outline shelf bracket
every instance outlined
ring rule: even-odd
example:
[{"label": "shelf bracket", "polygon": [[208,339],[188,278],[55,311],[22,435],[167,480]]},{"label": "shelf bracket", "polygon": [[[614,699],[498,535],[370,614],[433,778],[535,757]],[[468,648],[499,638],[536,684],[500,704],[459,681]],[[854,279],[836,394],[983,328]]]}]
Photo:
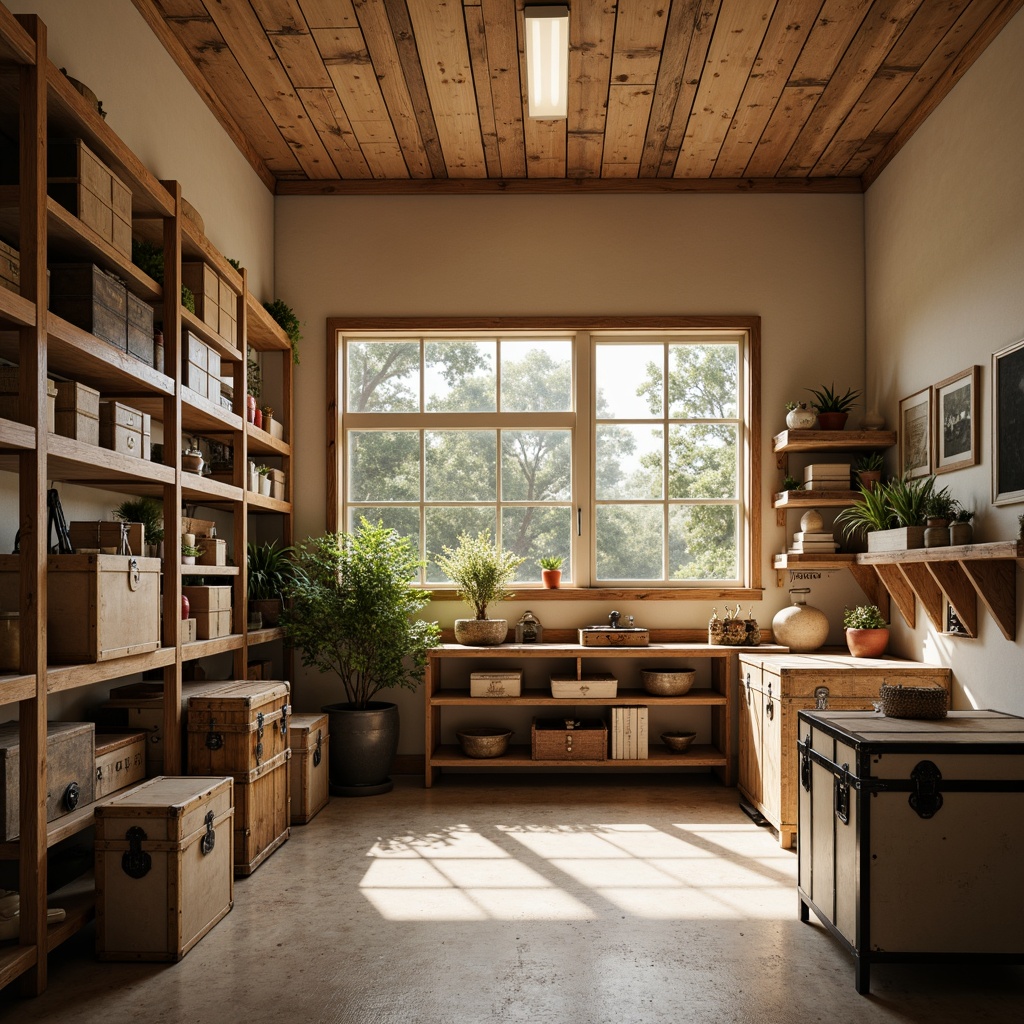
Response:
[{"label": "shelf bracket", "polygon": [[[961,563],[948,561],[925,562],[929,571],[946,597],[964,628],[971,637],[977,637],[978,630],[977,594]],[[941,631],[944,627],[940,620],[937,628]]]},{"label": "shelf bracket", "polygon": [[908,562],[899,564],[900,569],[922,605],[929,620],[937,631],[941,632],[944,628],[942,613],[942,590],[926,565],[920,562]]},{"label": "shelf bracket", "polygon": [[881,563],[873,566],[885,588],[898,608],[908,627],[914,628],[916,621],[915,594],[900,566],[895,564]]},{"label": "shelf bracket", "polygon": [[883,581],[873,567],[860,565],[853,563],[849,567],[850,572],[872,604],[877,606],[884,617],[888,622],[890,615],[890,595]]},{"label": "shelf bracket", "polygon": [[1016,640],[1016,563],[1012,560],[973,560],[964,560],[960,564],[973,585],[977,594],[997,624],[1006,639],[1012,641]]}]

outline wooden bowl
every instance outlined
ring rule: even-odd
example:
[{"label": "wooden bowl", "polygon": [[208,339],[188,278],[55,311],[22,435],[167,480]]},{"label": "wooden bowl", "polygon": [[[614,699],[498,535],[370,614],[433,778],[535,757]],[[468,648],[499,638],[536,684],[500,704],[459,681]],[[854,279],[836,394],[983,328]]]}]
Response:
[{"label": "wooden bowl", "polygon": [[666,747],[673,753],[682,753],[686,752],[695,738],[696,732],[688,732],[674,731],[662,733],[661,738]]},{"label": "wooden bowl", "polygon": [[470,727],[457,731],[457,736],[464,754],[469,757],[476,758],[491,758],[498,757],[506,753],[512,730],[495,727]]}]

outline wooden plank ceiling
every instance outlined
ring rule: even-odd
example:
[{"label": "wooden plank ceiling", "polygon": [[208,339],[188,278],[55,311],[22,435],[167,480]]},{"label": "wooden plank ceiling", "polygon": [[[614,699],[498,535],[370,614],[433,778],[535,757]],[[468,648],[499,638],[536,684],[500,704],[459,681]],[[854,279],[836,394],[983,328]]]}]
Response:
[{"label": "wooden plank ceiling", "polygon": [[658,191],[683,190],[860,191],[877,175],[1022,5],[1019,0],[570,0],[569,114],[567,120],[532,120],[525,115],[522,0],[133,0],[136,6],[269,187],[281,194],[424,191]]}]

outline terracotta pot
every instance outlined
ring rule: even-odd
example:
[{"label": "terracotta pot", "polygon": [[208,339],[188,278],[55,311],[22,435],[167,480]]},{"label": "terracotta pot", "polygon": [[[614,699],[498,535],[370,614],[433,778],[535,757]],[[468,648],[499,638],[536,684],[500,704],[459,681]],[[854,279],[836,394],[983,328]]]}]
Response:
[{"label": "terracotta pot", "polygon": [[848,647],[852,656],[857,657],[879,657],[884,654],[888,643],[890,632],[888,628],[868,629],[853,629],[847,628],[845,631]]},{"label": "terracotta pot", "polygon": [[263,418],[262,411],[259,407],[255,407],[253,414],[253,419],[252,421],[255,427],[262,429]]},{"label": "terracotta pot", "polygon": [[873,491],[875,485],[881,481],[881,470],[859,470],[857,474],[859,482],[864,489],[868,491]]},{"label": "terracotta pot", "polygon": [[818,424],[820,429],[825,430],[844,430],[849,414],[845,412],[818,412]]},{"label": "terracotta pot", "polygon": [[548,589],[560,589],[561,569],[542,569],[541,573],[543,586]]},{"label": "terracotta pot", "polygon": [[508,624],[506,619],[456,619],[454,629],[455,637],[458,643],[471,646],[495,646],[503,643],[508,633]]},{"label": "terracotta pot", "polygon": [[254,418],[256,407],[256,399],[251,395],[247,395],[246,400],[246,418],[249,423],[254,422]]}]

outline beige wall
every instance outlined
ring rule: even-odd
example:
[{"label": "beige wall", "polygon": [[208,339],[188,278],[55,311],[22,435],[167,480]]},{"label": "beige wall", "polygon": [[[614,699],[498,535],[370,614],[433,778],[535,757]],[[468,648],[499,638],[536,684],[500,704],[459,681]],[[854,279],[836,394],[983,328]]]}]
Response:
[{"label": "beige wall", "polygon": [[[1014,538],[1023,505],[992,507],[991,354],[1024,336],[1024,95],[1020,61],[1024,48],[1024,14],[1018,14],[878,179],[866,196],[866,254],[867,368],[869,384],[881,394],[880,408],[890,424],[896,421],[899,399],[975,364],[982,365],[980,465],[937,477],[962,502],[976,509],[976,540],[983,541]],[[1007,641],[979,604],[980,636],[973,640],[937,636],[919,607],[917,628],[907,629],[897,614],[894,645],[898,653],[953,667],[955,681],[954,706],[986,707],[1024,715],[1024,634],[1017,595],[1017,643]]]}]

